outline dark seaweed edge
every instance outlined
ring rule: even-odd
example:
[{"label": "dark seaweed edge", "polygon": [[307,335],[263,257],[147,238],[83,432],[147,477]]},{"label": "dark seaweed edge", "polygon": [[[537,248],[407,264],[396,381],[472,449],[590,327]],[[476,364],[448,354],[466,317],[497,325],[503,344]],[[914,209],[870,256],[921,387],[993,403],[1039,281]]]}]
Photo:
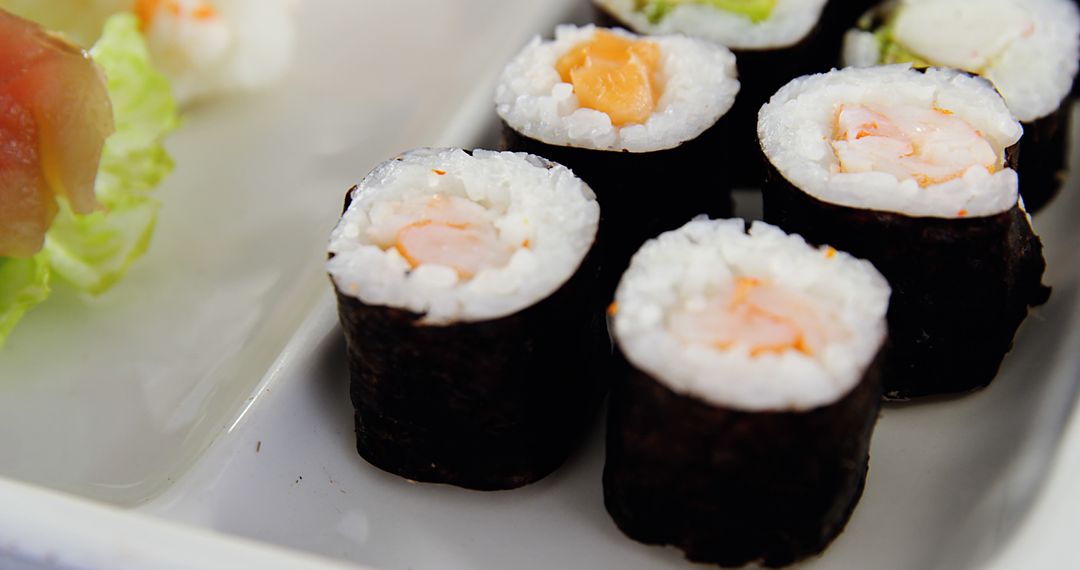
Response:
[{"label": "dark seaweed edge", "polygon": [[631,539],[647,544],[676,546],[689,560],[733,567],[755,562],[778,568],[821,553],[845,527],[861,496],[869,466],[869,445],[880,407],[880,365],[884,352],[879,351],[854,387],[834,403],[805,411],[748,412],[713,405],[693,396],[679,394],[630,364],[618,350],[620,372],[613,385],[608,417],[607,452],[603,478],[605,506],[620,530]]},{"label": "dark seaweed edge", "polygon": [[1019,151],[1020,159],[1018,169],[1021,196],[1023,196],[1025,209],[1031,213],[1036,213],[1051,202],[1064,186],[1069,172],[1069,128],[1075,100],[1070,97],[1066,97],[1059,108],[1049,115],[1031,122],[1023,123],[1024,133],[1019,143]]},{"label": "dark seaweed edge", "polygon": [[645,153],[619,152],[549,144],[524,135],[502,120],[502,142],[499,148],[542,156],[568,167],[594,190],[601,209],[599,249],[603,276],[597,294],[602,304],[610,302],[619,278],[628,265],[631,257],[644,242],[666,231],[677,228],[702,213],[717,218],[730,217],[733,209],[730,180],[725,169],[728,127],[727,121],[722,117],[698,137],[669,149]]}]

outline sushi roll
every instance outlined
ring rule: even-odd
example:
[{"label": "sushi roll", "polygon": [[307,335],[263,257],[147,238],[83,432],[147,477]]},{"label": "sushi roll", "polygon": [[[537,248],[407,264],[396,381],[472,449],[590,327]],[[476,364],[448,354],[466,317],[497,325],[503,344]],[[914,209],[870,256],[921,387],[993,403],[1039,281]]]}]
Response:
[{"label": "sushi roll", "polygon": [[681,36],[641,38],[626,31],[589,27],[559,26],[552,41],[535,38],[503,69],[495,94],[496,110],[504,125],[504,148],[541,155],[569,167],[596,191],[604,212],[602,236],[607,287],[603,297],[609,301],[616,281],[637,247],[651,236],[679,226],[701,213],[727,217],[731,210],[730,182],[726,172],[728,142],[724,119],[739,89],[733,54],[723,47]]},{"label": "sushi roll", "polygon": [[858,28],[849,32],[845,41],[844,58],[845,65],[860,66],[900,63],[953,67],[988,78],[1003,96],[1011,112],[1024,124],[1024,134],[1019,147],[1020,190],[1028,212],[1036,212],[1060,190],[1067,173],[1067,142],[1080,54],[1080,11],[1073,0],[904,0],[884,2],[860,21]]},{"label": "sushi roll", "polygon": [[739,187],[760,187],[765,166],[755,138],[755,118],[758,110],[776,90],[793,77],[831,69],[839,62],[840,32],[829,38],[826,27],[826,0],[593,0],[600,13],[599,23],[625,27],[635,32],[648,35],[682,34],[707,40],[729,47],[736,54],[741,90],[730,114],[729,145],[723,152],[732,160],[726,174]]},{"label": "sushi roll", "polygon": [[1040,241],[1018,199],[1017,180],[1010,151],[1023,132],[989,82],[954,70],[931,68],[921,71],[902,65],[873,68],[852,68],[796,79],[780,90],[760,112],[759,135],[771,168],[764,192],[764,219],[819,245],[826,243],[870,261],[888,278],[894,292],[889,311],[891,350],[883,371],[886,396],[893,399],[968,391],[991,383],[1029,307],[1045,302],[1049,291],[1040,283],[1045,266]]},{"label": "sushi roll", "polygon": [[155,63],[171,80],[178,100],[184,104],[231,91],[249,91],[272,84],[283,76],[291,63],[295,40],[293,17],[296,0],[135,0],[132,9],[139,19]]},{"label": "sushi roll", "polygon": [[337,295],[340,318],[346,339],[359,455],[375,466],[409,479],[486,490],[513,488],[538,480],[555,469],[579,440],[602,396],[604,382],[588,370],[590,355],[606,337],[597,328],[591,290],[598,266],[590,253],[598,230],[599,208],[589,187],[564,167],[527,154],[421,148],[380,164],[347,196],[345,212],[331,235],[327,267]]},{"label": "sushi roll", "polygon": [[644,244],[619,284],[610,321],[625,367],[612,385],[603,483],[605,506],[622,532],[643,543],[676,546],[691,560],[733,566],[756,562],[779,567],[820,552],[841,532],[862,493],[869,462],[868,449],[880,406],[879,357],[885,338],[889,286],[871,264],[829,247],[813,248],[800,238],[758,221],[747,232],[743,220],[714,221],[699,219]]}]

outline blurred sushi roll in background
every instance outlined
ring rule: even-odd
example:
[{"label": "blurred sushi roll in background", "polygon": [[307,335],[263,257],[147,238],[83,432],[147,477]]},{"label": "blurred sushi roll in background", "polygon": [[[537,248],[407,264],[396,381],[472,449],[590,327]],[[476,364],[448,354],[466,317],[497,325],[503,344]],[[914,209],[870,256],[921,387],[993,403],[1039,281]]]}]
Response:
[{"label": "blurred sushi roll in background", "polygon": [[1024,133],[1019,149],[1020,190],[1028,212],[1035,212],[1052,199],[1064,183],[1067,173],[1067,142],[1080,54],[1080,11],[1073,0],[893,0],[880,4],[846,35],[844,53],[845,65],[857,66],[899,63],[952,67],[983,76],[991,81],[1004,98],[1011,112],[1023,123]]},{"label": "blurred sushi roll in background", "polygon": [[734,57],[725,47],[682,36],[643,38],[624,31],[587,27],[559,26],[552,41],[535,38],[503,69],[495,94],[496,109],[504,128],[504,147],[536,154],[568,166],[594,189],[603,208],[602,240],[607,287],[602,294],[605,305],[631,255],[646,239],[679,226],[702,212],[725,218],[731,213],[729,132],[725,118],[739,90]]},{"label": "blurred sushi roll in background", "polygon": [[293,0],[135,0],[134,9],[139,18],[155,62],[172,81],[177,99],[183,103],[234,90],[252,90],[274,82],[283,75],[291,62],[294,49]]},{"label": "blurred sushi roll in background", "polygon": [[536,481],[556,468],[580,440],[604,393],[604,379],[589,372],[591,353],[606,349],[608,338],[597,325],[591,289],[598,272],[592,253],[601,211],[590,188],[564,167],[527,154],[426,148],[406,153],[375,168],[347,197],[345,212],[330,238],[328,270],[337,294],[341,321],[346,337],[359,454],[373,465],[412,480],[451,484],[474,489],[507,489]]},{"label": "blurred sushi roll in background", "polygon": [[113,14],[129,11],[137,15],[156,67],[171,81],[176,99],[183,104],[232,91],[252,90],[271,84],[280,78],[291,64],[295,40],[293,16],[297,0],[0,0],[0,8],[39,22],[49,28],[63,33],[84,47],[92,45],[101,34],[105,21]]},{"label": "blurred sushi roll in background", "polygon": [[889,313],[891,349],[884,370],[885,396],[896,399],[972,390],[991,383],[1029,307],[1045,302],[1050,291],[1040,283],[1045,266],[1041,244],[1018,200],[1017,177],[1009,150],[1020,140],[1022,129],[988,81],[953,70],[931,68],[921,71],[902,65],[872,68],[852,68],[796,79],[780,90],[760,112],[759,135],[771,168],[764,192],[764,219],[817,244],[828,244],[870,261],[888,278],[893,290]]},{"label": "blurred sushi roll in background", "polygon": [[770,566],[785,565],[822,551],[842,530],[861,495],[868,467],[868,448],[880,405],[879,356],[886,338],[885,318],[890,291],[887,282],[870,263],[828,247],[812,248],[803,239],[758,221],[747,232],[743,220],[697,220],[644,244],[618,286],[610,323],[625,366],[612,385],[603,480],[605,505],[621,531],[643,543],[677,546],[690,560],[735,566],[758,561]]},{"label": "blurred sushi roll in background", "polygon": [[730,114],[732,125],[724,153],[732,162],[727,175],[739,186],[758,188],[763,178],[764,164],[755,137],[755,118],[758,110],[776,90],[792,78],[813,72],[826,71],[837,65],[839,58],[839,39],[828,36],[824,19],[825,0],[593,0],[600,13],[599,21],[605,25],[622,26],[644,35],[683,34],[711,41],[730,48],[736,54],[741,90]]}]

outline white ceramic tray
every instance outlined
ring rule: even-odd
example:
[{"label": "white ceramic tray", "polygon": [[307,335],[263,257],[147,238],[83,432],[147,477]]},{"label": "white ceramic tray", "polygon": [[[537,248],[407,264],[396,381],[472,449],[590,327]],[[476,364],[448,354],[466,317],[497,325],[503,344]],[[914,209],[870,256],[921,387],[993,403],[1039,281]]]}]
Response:
[{"label": "white ceramic tray", "polygon": [[[355,453],[343,345],[322,263],[325,240],[347,188],[378,162],[402,149],[426,145],[472,146],[492,139],[491,83],[500,66],[534,33],[547,33],[556,22],[581,18],[583,2],[482,0],[386,2],[311,0],[300,9],[298,65],[280,86],[263,93],[222,100],[192,111],[171,146],[179,169],[161,190],[166,207],[153,246],[126,281],[101,299],[86,300],[63,291],[28,317],[0,357],[0,477],[0,568],[330,568],[296,551],[382,568],[690,568],[675,551],[638,545],[620,535],[600,502],[601,430],[599,419],[590,441],[563,469],[537,484],[511,492],[483,493],[407,482],[367,466]],[[1080,425],[1069,426],[1080,379],[1080,271],[1073,248],[1080,244],[1080,185],[1074,176],[1066,193],[1034,221],[1046,244],[1052,300],[1029,316],[995,384],[979,394],[886,408],[874,434],[869,485],[847,529],[822,557],[804,565],[825,568],[1011,568],[1037,561],[1078,563],[1066,529],[1080,525],[1080,497],[1068,477],[1080,474]],[[753,216],[757,204],[746,194],[740,212]]]}]

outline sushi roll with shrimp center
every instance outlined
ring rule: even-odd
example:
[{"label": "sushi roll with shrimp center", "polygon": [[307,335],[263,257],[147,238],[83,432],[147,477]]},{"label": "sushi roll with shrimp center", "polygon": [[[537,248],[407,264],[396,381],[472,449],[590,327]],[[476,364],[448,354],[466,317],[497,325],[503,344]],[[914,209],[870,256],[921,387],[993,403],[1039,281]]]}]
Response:
[{"label": "sushi roll with shrimp center", "polygon": [[1036,212],[1053,198],[1065,182],[1067,170],[1067,141],[1080,58],[1080,11],[1072,0],[893,0],[881,3],[860,20],[857,28],[849,31],[845,38],[844,65],[867,66],[908,62],[916,66],[952,67],[988,78],[1002,95],[1010,111],[1024,124],[1024,135],[1018,144],[1020,189],[1028,212]]},{"label": "sushi roll with shrimp center", "polygon": [[1045,302],[1049,291],[1040,284],[1044,268],[1042,245],[1020,203],[1012,151],[1023,131],[988,81],[957,71],[933,68],[920,71],[904,65],[874,68],[852,68],[796,79],[779,91],[759,113],[760,140],[771,167],[764,193],[765,220],[818,244],[829,244],[872,262],[888,278],[894,292],[889,311],[891,349],[884,370],[886,397],[897,399],[968,391],[991,383],[1029,307]]},{"label": "sushi roll with shrimp center", "polygon": [[346,209],[330,240],[328,270],[338,296],[339,312],[347,342],[358,451],[371,464],[411,480],[444,483],[482,490],[514,488],[534,481],[554,470],[576,444],[603,394],[603,382],[586,367],[593,352],[606,344],[590,289],[598,270],[592,254],[600,212],[591,190],[564,167],[530,155],[426,148],[406,153],[377,167],[348,195]]},{"label": "sushi roll with shrimp center", "polygon": [[603,482],[606,507],[620,529],[636,541],[677,546],[692,560],[734,566],[759,561],[771,566],[785,565],[820,552],[842,530],[861,494],[868,467],[869,443],[879,408],[880,388],[877,363],[886,335],[885,315],[890,292],[886,281],[870,264],[829,247],[814,248],[772,226],[756,221],[747,232],[743,220],[697,220],[644,244],[618,286],[610,323],[625,366],[612,387]]}]

